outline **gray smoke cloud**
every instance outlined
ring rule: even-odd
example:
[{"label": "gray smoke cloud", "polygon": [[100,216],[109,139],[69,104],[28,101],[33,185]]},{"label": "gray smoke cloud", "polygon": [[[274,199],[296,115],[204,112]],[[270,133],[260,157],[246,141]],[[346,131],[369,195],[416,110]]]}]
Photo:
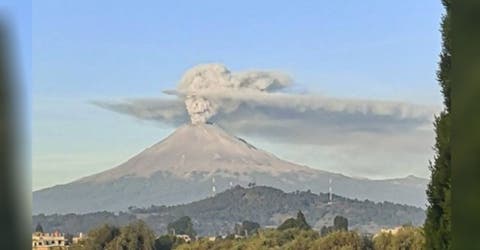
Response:
[{"label": "gray smoke cloud", "polygon": [[174,126],[189,122],[196,124],[198,123],[213,122],[236,134],[252,135],[291,142],[318,144],[346,143],[351,138],[355,138],[358,134],[375,135],[381,134],[390,135],[417,136],[431,130],[433,116],[439,108],[400,102],[336,98],[312,94],[296,94],[285,91],[294,83],[290,77],[282,73],[261,71],[231,72],[224,66],[219,64],[203,64],[188,70],[181,79],[176,89],[163,91],[173,97],[169,99],[161,98],[143,98],[115,101],[97,101],[93,103],[103,108],[135,117],[139,119],[155,121]]},{"label": "gray smoke cloud", "polygon": [[[185,105],[191,120],[193,124],[207,122],[218,113],[219,109],[223,106],[222,95],[229,94],[232,98],[231,94],[240,92],[244,94],[250,94],[274,91],[286,87],[291,83],[291,79],[286,75],[278,73],[257,71],[253,72],[232,73],[224,66],[220,64],[203,64],[192,68],[183,75],[177,90],[180,96],[185,96]],[[176,93],[172,91],[169,93]]]}]

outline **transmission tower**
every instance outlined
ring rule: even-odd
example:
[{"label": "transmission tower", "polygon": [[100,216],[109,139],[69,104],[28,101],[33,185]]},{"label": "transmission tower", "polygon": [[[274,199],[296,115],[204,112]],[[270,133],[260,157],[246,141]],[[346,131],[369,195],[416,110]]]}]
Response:
[{"label": "transmission tower", "polygon": [[330,206],[333,202],[332,195],[332,180],[333,179],[329,178],[329,199],[328,203]]},{"label": "transmission tower", "polygon": [[215,196],[216,194],[216,192],[215,179],[216,178],[212,177],[212,196]]}]

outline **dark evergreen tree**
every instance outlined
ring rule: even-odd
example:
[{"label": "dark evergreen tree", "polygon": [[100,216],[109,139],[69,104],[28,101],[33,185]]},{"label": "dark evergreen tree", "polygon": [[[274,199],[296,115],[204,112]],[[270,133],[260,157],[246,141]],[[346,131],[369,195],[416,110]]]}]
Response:
[{"label": "dark evergreen tree", "polygon": [[40,223],[38,223],[35,229],[35,232],[43,233],[44,232],[43,228]]},{"label": "dark evergreen tree", "polygon": [[311,229],[310,225],[307,222],[303,213],[299,210],[297,214],[297,226],[298,228],[307,230]]},{"label": "dark evergreen tree", "polygon": [[161,236],[155,240],[155,250],[171,250],[173,247],[176,240],[176,237],[171,235],[163,235]]},{"label": "dark evergreen tree", "polygon": [[106,246],[105,250],[154,250],[155,246],[155,241],[156,239],[155,234],[148,226],[144,221],[138,219],[138,221],[131,223],[124,227],[120,228],[120,234],[116,237]]},{"label": "dark evergreen tree", "polygon": [[186,216],[184,216],[173,222],[168,224],[167,229],[169,233],[173,233],[174,230],[176,235],[177,234],[185,234],[191,236],[189,237],[194,237],[196,236],[196,232],[193,228],[193,224],[190,217]]},{"label": "dark evergreen tree", "polygon": [[320,232],[322,236],[338,231],[348,231],[348,219],[342,216],[335,216],[333,224],[333,226],[324,226],[322,227]]},{"label": "dark evergreen tree", "polygon": [[280,225],[277,229],[279,230],[283,230],[292,228],[296,228],[306,230],[310,230],[311,228],[309,224],[306,221],[304,214],[300,211],[298,211],[296,220],[295,218],[290,218],[288,219]]},{"label": "dark evergreen tree", "polygon": [[342,216],[336,216],[334,219],[334,229],[337,231],[348,231],[348,219]]},{"label": "dark evergreen tree", "polygon": [[115,226],[105,224],[88,232],[88,237],[86,242],[85,243],[85,247],[88,249],[97,250],[105,249],[107,245],[117,237],[120,233],[120,229]]},{"label": "dark evergreen tree", "polygon": [[288,219],[281,224],[277,229],[280,230],[284,230],[294,228],[298,227],[297,226],[297,220],[293,218],[290,218]]},{"label": "dark evergreen tree", "polygon": [[324,236],[330,233],[331,231],[331,227],[323,226],[322,227],[320,231],[321,236]]},{"label": "dark evergreen tree", "polygon": [[434,144],[435,154],[434,162],[430,163],[431,179],[427,191],[428,201],[427,216],[424,227],[425,228],[426,246],[427,249],[451,249],[451,149],[450,130],[451,126],[450,117],[451,101],[450,103],[451,87],[451,27],[451,11],[450,0],[443,0],[443,4],[446,9],[446,13],[442,21],[442,32],[443,46],[440,58],[439,69],[437,75],[444,97],[445,108],[435,120],[436,143]]}]

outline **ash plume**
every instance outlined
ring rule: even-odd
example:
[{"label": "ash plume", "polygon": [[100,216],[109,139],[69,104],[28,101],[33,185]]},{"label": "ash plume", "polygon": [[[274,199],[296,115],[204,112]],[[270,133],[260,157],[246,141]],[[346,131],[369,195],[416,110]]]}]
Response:
[{"label": "ash plume", "polygon": [[[105,109],[135,117],[141,120],[147,120],[175,126],[190,122],[194,124],[210,122],[216,123],[236,134],[257,136],[276,141],[282,141],[290,143],[324,145],[338,144],[343,145],[362,144],[358,147],[365,147],[360,141],[369,141],[368,137],[390,142],[392,147],[415,148],[417,144],[429,150],[432,137],[431,130],[433,118],[440,107],[420,105],[402,102],[361,99],[338,98],[309,93],[300,94],[289,92],[294,82],[288,75],[272,71],[256,71],[232,72],[220,64],[203,64],[192,68],[182,76],[176,89],[162,91],[175,98],[142,98],[114,101],[95,101],[94,104]],[[418,144],[412,142],[420,138],[423,142]],[[397,139],[401,137],[413,139],[407,143],[405,139]]]},{"label": "ash plume", "polygon": [[252,94],[266,92],[272,92],[281,89],[290,85],[291,81],[290,77],[281,73],[260,71],[254,71],[238,73],[232,73],[224,66],[220,64],[203,64],[195,67],[187,71],[183,76],[177,89],[177,93],[185,97],[185,105],[191,120],[192,124],[208,122],[211,118],[217,114],[221,105],[218,95],[228,95],[242,93]]},{"label": "ash plume", "polygon": [[207,98],[200,96],[192,95],[188,95],[185,100],[185,104],[186,108],[191,120],[192,124],[205,123],[216,113],[216,108]]}]

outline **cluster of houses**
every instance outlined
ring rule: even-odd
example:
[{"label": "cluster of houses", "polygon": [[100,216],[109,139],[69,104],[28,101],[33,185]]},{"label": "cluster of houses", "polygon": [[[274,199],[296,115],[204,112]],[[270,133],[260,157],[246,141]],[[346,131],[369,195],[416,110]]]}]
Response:
[{"label": "cluster of houses", "polygon": [[39,250],[64,249],[68,249],[68,246],[77,242],[84,239],[86,237],[81,233],[77,236],[72,237],[71,239],[66,237],[66,235],[57,231],[50,233],[45,233],[41,231],[37,231],[32,234],[32,250]]},{"label": "cluster of houses", "polygon": [[[69,245],[75,244],[82,240],[83,240],[87,237],[81,233],[76,236],[69,238],[67,238],[65,234],[57,231],[50,233],[45,233],[41,231],[36,232],[32,233],[32,250],[49,250],[68,249]],[[191,242],[192,240],[190,236],[185,234],[176,234],[175,237],[179,238],[186,242]]]}]

